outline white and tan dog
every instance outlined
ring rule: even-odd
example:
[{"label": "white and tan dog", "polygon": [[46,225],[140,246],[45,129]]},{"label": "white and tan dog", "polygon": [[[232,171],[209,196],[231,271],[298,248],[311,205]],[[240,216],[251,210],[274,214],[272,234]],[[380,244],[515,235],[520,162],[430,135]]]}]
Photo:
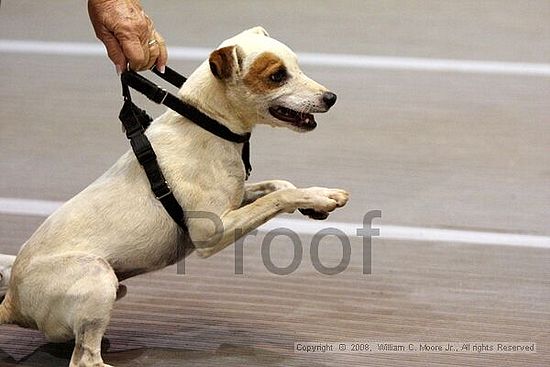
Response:
[{"label": "white and tan dog", "polygon": [[[119,281],[135,275],[160,269],[174,263],[195,249],[192,243],[184,243],[181,230],[151,193],[147,178],[131,150],[123,156],[102,176],[50,216],[23,246],[13,265],[9,287],[0,308],[0,323],[12,323],[41,330],[50,341],[76,340],[70,366],[104,366],[100,352],[101,340],[109,322],[111,313],[119,288]],[[208,257],[235,242],[237,233],[242,236],[280,213],[291,213],[300,208],[315,218],[324,218],[333,210],[346,204],[349,195],[343,190],[322,188],[298,188],[286,181],[269,181],[246,185],[241,153],[242,145],[223,140],[173,112],[167,111],[153,122],[147,132],[165,176],[180,204],[188,211],[210,212],[220,218],[223,227],[215,227],[210,220],[190,219],[188,224],[191,237],[200,256]],[[223,42],[192,75],[180,91],[180,97],[237,133],[250,132],[256,123],[287,127],[297,131],[311,130],[317,126],[312,113],[327,111],[335,102],[336,96],[300,72],[295,55],[288,47],[268,36],[263,28],[257,26]],[[12,257],[3,257],[5,268],[9,267]]]}]

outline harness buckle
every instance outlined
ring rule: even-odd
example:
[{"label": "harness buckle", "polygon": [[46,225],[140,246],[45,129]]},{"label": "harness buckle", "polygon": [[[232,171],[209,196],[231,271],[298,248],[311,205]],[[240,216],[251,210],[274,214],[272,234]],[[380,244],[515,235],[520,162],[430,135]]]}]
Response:
[{"label": "harness buckle", "polygon": [[152,101],[158,104],[163,104],[163,103],[166,98],[168,94],[167,90],[159,86],[158,86],[154,93],[150,98]]},{"label": "harness buckle", "polygon": [[145,135],[141,134],[132,137],[130,141],[135,155],[138,161],[143,165],[149,162],[156,160],[157,157],[153,149]]},{"label": "harness buckle", "polygon": [[173,194],[172,193],[170,186],[168,185],[166,181],[163,183],[165,183],[164,187],[165,187],[167,191],[165,193],[159,194],[155,194],[155,198],[158,200],[161,200],[169,195]]}]

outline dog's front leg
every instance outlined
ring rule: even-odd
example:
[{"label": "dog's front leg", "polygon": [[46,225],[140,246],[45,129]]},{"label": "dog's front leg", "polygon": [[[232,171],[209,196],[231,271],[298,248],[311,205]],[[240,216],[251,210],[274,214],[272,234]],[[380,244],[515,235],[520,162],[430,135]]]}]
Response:
[{"label": "dog's front leg", "polygon": [[250,184],[245,184],[245,191],[242,204],[241,206],[245,206],[270,193],[284,189],[296,189],[295,185],[287,181],[283,180],[268,180]]},{"label": "dog's front leg", "polygon": [[[241,206],[245,206],[266,195],[273,192],[284,189],[297,188],[291,183],[284,180],[269,180],[267,181],[263,181],[251,184],[246,184],[243,199]],[[304,215],[317,220],[323,220],[327,218],[329,214],[328,212],[320,212],[313,209],[305,208],[299,208],[300,212]]]},{"label": "dog's front leg", "polygon": [[304,189],[289,188],[276,191],[261,197],[252,203],[226,213],[221,219],[222,225],[214,235],[209,236],[209,240],[197,244],[197,252],[202,257],[208,257],[218,252],[234,242],[239,238],[281,213],[293,213],[297,208],[310,209],[316,212],[328,213],[346,204],[349,196],[345,190],[313,187]]}]

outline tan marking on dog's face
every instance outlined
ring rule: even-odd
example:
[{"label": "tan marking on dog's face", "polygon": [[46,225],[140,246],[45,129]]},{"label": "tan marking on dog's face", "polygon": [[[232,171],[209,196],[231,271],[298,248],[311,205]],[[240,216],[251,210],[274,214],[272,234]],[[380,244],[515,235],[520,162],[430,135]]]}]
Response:
[{"label": "tan marking on dog's face", "polygon": [[[286,69],[282,60],[276,55],[270,52],[264,52],[257,57],[252,64],[243,80],[245,85],[249,87],[253,92],[264,94],[280,87],[286,79]],[[285,77],[284,80],[280,81],[272,80],[271,77],[278,73],[284,73]]]}]

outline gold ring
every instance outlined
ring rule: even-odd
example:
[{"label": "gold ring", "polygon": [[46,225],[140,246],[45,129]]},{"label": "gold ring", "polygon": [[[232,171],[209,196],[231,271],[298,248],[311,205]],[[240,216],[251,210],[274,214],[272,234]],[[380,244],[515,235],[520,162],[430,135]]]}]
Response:
[{"label": "gold ring", "polygon": [[155,39],[153,39],[149,41],[148,44],[150,46],[154,45],[155,44],[159,42]]}]

